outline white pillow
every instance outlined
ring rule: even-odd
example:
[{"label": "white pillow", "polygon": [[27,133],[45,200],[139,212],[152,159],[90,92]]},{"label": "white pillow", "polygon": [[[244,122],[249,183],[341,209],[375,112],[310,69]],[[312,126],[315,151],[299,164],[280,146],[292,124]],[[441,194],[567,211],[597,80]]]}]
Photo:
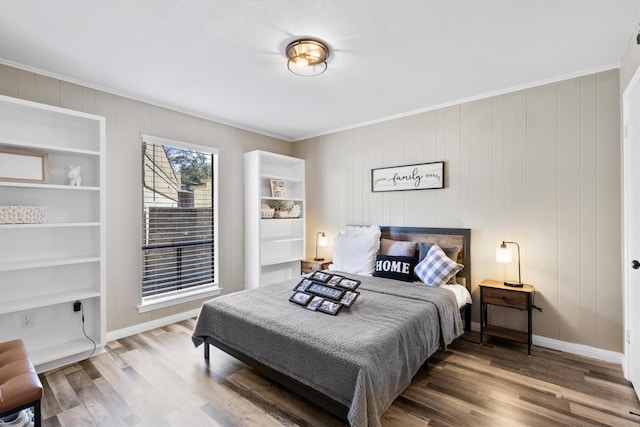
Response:
[{"label": "white pillow", "polygon": [[334,240],[334,255],[333,264],[329,265],[331,270],[340,271],[353,274],[370,275],[374,273],[376,256],[380,246],[380,239],[381,233],[379,227],[375,226],[349,226],[340,230]]}]

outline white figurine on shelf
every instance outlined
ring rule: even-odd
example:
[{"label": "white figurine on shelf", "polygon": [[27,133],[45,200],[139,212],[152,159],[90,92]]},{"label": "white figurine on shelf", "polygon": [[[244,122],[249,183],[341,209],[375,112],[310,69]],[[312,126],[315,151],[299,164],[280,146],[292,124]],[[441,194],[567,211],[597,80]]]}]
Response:
[{"label": "white figurine on shelf", "polygon": [[69,185],[74,186],[81,186],[82,182],[82,178],[80,174],[81,172],[82,167],[78,165],[78,166],[71,165],[67,174],[67,176],[69,179]]}]

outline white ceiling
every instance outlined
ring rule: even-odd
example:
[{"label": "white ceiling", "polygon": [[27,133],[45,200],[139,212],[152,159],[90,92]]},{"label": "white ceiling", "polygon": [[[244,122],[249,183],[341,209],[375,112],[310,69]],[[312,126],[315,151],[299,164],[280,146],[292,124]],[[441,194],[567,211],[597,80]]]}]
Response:
[{"label": "white ceiling", "polygon": [[[0,0],[0,62],[13,65],[287,140],[296,140],[537,83],[617,67],[640,16],[640,0],[193,0]],[[326,41],[332,49],[327,72],[317,77],[301,77],[288,72],[283,48],[297,36],[311,36]]]}]

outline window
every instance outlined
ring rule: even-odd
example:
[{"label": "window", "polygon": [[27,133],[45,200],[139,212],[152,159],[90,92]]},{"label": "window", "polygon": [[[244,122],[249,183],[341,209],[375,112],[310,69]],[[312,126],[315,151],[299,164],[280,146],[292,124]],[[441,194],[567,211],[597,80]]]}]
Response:
[{"label": "window", "polygon": [[218,293],[217,264],[217,150],[150,136],[142,136],[142,193],[142,284],[141,288],[142,304],[138,307],[141,312]]}]

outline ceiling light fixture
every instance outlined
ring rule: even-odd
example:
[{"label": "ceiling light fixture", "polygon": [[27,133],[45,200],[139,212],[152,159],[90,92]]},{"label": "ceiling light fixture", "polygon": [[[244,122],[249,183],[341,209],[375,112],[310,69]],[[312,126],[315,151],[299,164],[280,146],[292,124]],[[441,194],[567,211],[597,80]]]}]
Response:
[{"label": "ceiling light fixture", "polygon": [[286,48],[286,53],[288,60],[287,67],[292,73],[303,76],[313,76],[321,74],[327,69],[327,60],[329,56],[329,50],[326,44],[319,41],[311,39],[299,39],[290,43]]}]

